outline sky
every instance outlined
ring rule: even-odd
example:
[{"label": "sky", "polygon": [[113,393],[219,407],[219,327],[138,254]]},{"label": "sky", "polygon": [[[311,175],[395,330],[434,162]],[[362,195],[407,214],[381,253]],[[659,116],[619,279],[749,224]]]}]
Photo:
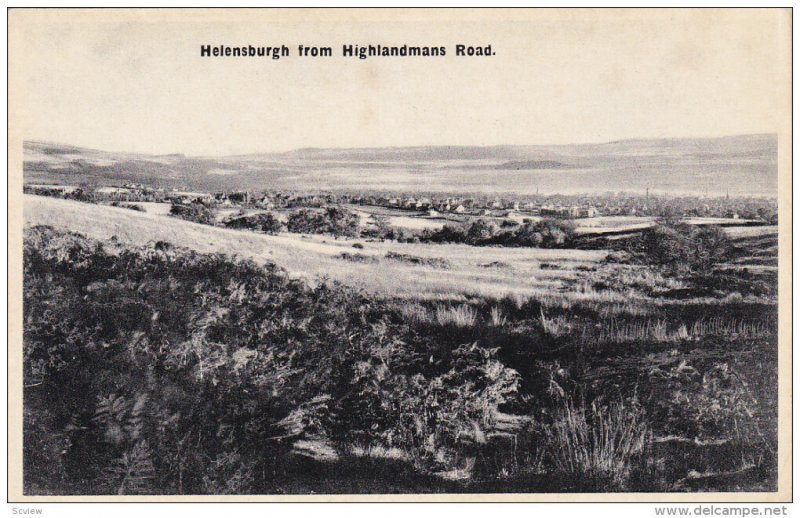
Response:
[{"label": "sky", "polygon": [[[10,15],[10,127],[26,139],[45,140],[113,151],[215,155],[283,151],[304,147],[368,147],[438,145],[523,145],[601,142],[633,138],[704,137],[781,131],[789,114],[790,15],[781,10],[545,10],[527,11],[327,11],[116,11],[13,11]],[[356,58],[340,56],[342,44],[422,45],[447,47],[446,58]],[[200,58],[200,45],[289,45],[292,56],[281,58]],[[458,44],[492,46],[494,57],[456,57],[453,49]],[[296,53],[298,44],[333,47],[333,58],[300,58]]]}]

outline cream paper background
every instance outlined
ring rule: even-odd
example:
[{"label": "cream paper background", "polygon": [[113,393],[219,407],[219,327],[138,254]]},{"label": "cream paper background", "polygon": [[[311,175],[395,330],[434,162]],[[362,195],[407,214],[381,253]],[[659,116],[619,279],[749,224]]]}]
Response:
[{"label": "cream paper background", "polygon": [[[89,501],[582,501],[749,502],[788,501],[791,497],[791,380],[791,11],[787,9],[177,9],[12,9],[9,13],[8,121],[9,253],[9,372],[8,486],[10,502]],[[716,136],[759,132],[778,134],[779,204],[779,330],[779,491],[772,493],[405,495],[34,497],[22,495],[22,274],[22,140],[39,138],[107,150],[161,153],[214,154],[286,150],[297,147],[355,147],[421,145],[548,144],[598,142],[637,137]],[[445,45],[449,54],[443,58],[340,58],[341,44]],[[199,58],[199,45],[281,45],[291,47],[290,58]],[[490,58],[454,57],[454,44],[492,45],[497,55]],[[296,44],[333,46],[334,58],[297,58]],[[268,120],[239,115],[267,108]],[[144,88],[131,88],[129,79],[145,77]],[[265,99],[266,84],[277,94]]]}]

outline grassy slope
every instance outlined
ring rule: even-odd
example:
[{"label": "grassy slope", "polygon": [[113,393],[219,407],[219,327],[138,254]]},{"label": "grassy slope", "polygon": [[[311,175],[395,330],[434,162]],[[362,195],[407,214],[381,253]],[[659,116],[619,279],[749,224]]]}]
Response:
[{"label": "grassy slope", "polygon": [[[46,225],[77,232],[99,239],[108,239],[114,236],[124,242],[143,244],[149,241],[165,241],[201,252],[222,252],[252,259],[258,262],[273,262],[287,269],[292,275],[312,279],[324,276],[358,287],[379,295],[422,298],[456,298],[464,294],[501,297],[511,293],[529,296],[551,292],[576,275],[575,268],[598,262],[607,254],[603,251],[553,250],[471,247],[464,245],[439,245],[362,242],[364,249],[352,248],[353,240],[335,240],[319,236],[304,238],[290,234],[272,236],[200,225],[165,216],[135,212],[125,209],[26,195],[24,199],[25,225]],[[450,264],[449,268],[414,265],[384,258],[388,251],[428,258],[445,258]],[[343,252],[375,256],[375,262],[357,263],[343,260],[338,256]],[[541,269],[541,263],[558,264],[558,269]],[[503,263],[495,266],[481,266],[494,262]]]}]

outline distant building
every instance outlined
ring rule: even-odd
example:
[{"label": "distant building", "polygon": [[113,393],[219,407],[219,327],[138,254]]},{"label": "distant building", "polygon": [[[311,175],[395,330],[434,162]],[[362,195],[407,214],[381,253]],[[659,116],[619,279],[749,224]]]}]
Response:
[{"label": "distant building", "polygon": [[593,207],[588,207],[570,206],[570,207],[546,205],[541,207],[540,212],[541,216],[547,216],[563,218],[585,218],[596,217],[598,214],[597,209]]},{"label": "distant building", "polygon": [[127,194],[131,193],[131,189],[126,188],[122,187],[103,187],[96,189],[95,193],[106,194]]},{"label": "distant building", "polygon": [[270,209],[274,209],[275,205],[274,203],[269,197],[265,196],[256,202],[257,205],[262,208],[272,210]]}]

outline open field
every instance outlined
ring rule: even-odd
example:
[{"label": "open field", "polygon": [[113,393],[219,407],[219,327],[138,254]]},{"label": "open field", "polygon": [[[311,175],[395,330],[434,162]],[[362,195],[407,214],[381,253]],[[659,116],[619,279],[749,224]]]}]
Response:
[{"label": "open field", "polygon": [[[147,207],[148,213],[46,197],[26,195],[24,208],[26,225],[47,225],[79,232],[98,239],[109,239],[113,236],[126,243],[141,244],[151,241],[164,241],[207,253],[221,252],[254,260],[259,263],[272,262],[284,268],[293,276],[315,282],[324,277],[352,286],[381,297],[444,300],[456,300],[472,296],[500,298],[508,296],[571,300],[601,300],[611,303],[629,303],[646,298],[634,291],[623,293],[611,291],[598,292],[582,281],[587,271],[612,268],[601,264],[608,252],[601,250],[541,249],[535,248],[479,247],[464,245],[417,244],[375,240],[334,238],[320,235],[302,235],[287,233],[271,235],[201,225],[166,216],[163,204],[138,204]],[[750,241],[775,234],[773,227],[733,227],[725,230]],[[752,260],[739,258],[735,267],[763,266],[776,251],[759,252],[756,246]],[[628,218],[622,218],[621,224],[629,224]],[[609,218],[604,218],[603,223],[609,225]]]},{"label": "open field", "polygon": [[[379,215],[387,218],[388,224],[394,227],[417,231],[426,229],[437,230],[448,224],[456,225],[474,220],[478,216],[445,214],[437,216],[428,216],[426,212],[404,210],[362,205],[348,205],[347,208],[358,214],[361,225],[367,225],[372,215]],[[625,236],[653,226],[657,219],[653,217],[619,216],[599,216],[591,218],[582,218],[574,220],[576,235],[588,237],[607,235],[613,239],[619,236]],[[752,222],[730,218],[687,218],[685,222],[695,225],[707,225],[712,224],[721,225],[728,236],[735,239],[777,235],[777,227],[770,225],[752,225]],[[216,210],[217,222],[239,213],[250,215],[265,212],[272,212],[280,221],[285,221],[288,213],[286,210],[276,210],[221,208]],[[169,215],[170,203],[134,202],[131,204],[143,207],[148,214]],[[515,220],[519,223],[525,220],[537,221],[542,218],[522,213],[516,213],[510,216],[497,217],[481,216],[482,219],[492,219],[498,224],[507,219]]]},{"label": "open field", "polygon": [[[116,235],[120,241],[140,245],[150,241],[165,241],[206,253],[221,252],[252,259],[260,263],[273,262],[285,268],[293,275],[311,280],[325,276],[379,295],[392,297],[457,298],[466,293],[499,298],[509,294],[529,296],[556,291],[566,286],[565,281],[576,278],[577,268],[586,268],[602,260],[607,254],[601,251],[555,250],[511,248],[485,248],[462,245],[408,244],[339,239],[321,236],[305,236],[286,234],[273,236],[206,226],[153,214],[64,200],[26,195],[24,205],[25,225],[46,225],[82,233],[94,238],[107,240]],[[385,258],[391,252],[429,259],[442,259],[450,263],[447,268],[414,264]],[[375,262],[356,262],[340,258],[342,253],[358,254]],[[542,268],[542,263],[559,265],[554,269]],[[352,245],[357,242],[363,244],[364,249],[355,249]]]}]

